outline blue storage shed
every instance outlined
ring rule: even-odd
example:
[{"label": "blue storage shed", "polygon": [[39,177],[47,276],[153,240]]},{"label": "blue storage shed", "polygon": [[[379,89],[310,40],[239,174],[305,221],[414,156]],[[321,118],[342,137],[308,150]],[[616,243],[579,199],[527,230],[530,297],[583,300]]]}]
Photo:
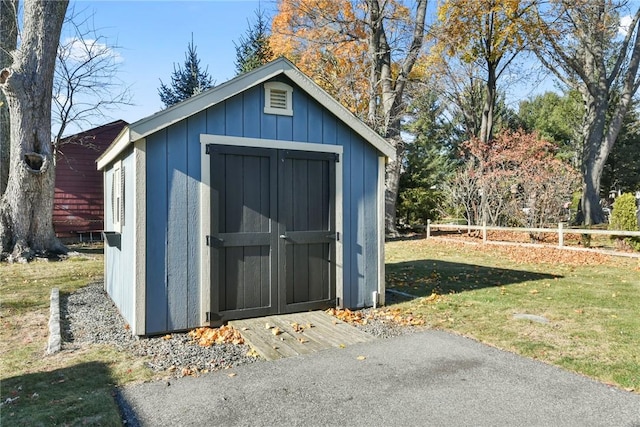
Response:
[{"label": "blue storage shed", "polygon": [[105,288],[136,335],[152,335],[222,323],[234,319],[333,307],[359,308],[384,303],[384,180],[386,159],[395,155],[394,148],[331,97],[286,59],[281,58],[126,127],[97,161],[98,168],[104,172],[105,240]]}]

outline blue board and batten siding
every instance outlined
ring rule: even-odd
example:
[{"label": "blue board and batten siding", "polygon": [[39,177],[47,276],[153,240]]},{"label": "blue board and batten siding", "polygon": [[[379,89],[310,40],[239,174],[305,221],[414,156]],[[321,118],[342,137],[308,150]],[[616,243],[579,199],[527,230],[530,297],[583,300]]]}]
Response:
[{"label": "blue board and batten siding", "polygon": [[[133,205],[135,197],[135,185],[134,174],[135,170],[133,150],[128,150],[122,157],[122,169],[125,206],[123,210],[124,218],[121,223],[120,246],[111,246],[105,243],[105,290],[110,296],[122,315],[130,324],[134,322],[135,316],[135,270],[134,265],[136,245],[134,238],[134,212]],[[113,204],[113,195],[111,190],[113,183],[114,168],[112,164],[104,173],[104,186],[105,190],[104,197],[104,225],[106,231],[113,231],[114,217],[112,208]]]},{"label": "blue board and batten siding", "polygon": [[191,328],[200,326],[200,252],[205,244],[200,240],[200,203],[199,188],[201,161],[200,134],[207,134],[338,145],[344,146],[343,163],[343,246],[344,260],[343,273],[344,307],[359,307],[373,304],[372,293],[378,289],[378,207],[377,190],[379,153],[361,137],[302,91],[293,86],[293,116],[264,114],[264,90],[262,85],[258,85],[151,135],[146,138],[146,320],[146,333],[151,334]]}]

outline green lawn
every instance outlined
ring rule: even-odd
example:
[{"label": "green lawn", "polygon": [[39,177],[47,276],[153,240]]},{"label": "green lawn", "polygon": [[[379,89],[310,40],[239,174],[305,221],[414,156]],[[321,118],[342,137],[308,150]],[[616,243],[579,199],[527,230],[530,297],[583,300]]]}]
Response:
[{"label": "green lawn", "polygon": [[54,355],[45,355],[48,333],[49,301],[51,289],[58,286],[62,295],[67,294],[96,280],[101,280],[103,273],[103,260],[101,247],[74,247],[83,254],[64,261],[35,261],[28,264],[12,264],[0,263],[0,317],[2,324],[0,331],[0,389],[2,425],[28,426],[83,425],[120,426],[121,422],[118,409],[112,396],[114,385],[150,378],[152,373],[143,366],[143,362],[109,346],[97,345],[72,351],[66,350]]},{"label": "green lawn", "polygon": [[[431,239],[387,243],[387,287],[416,295],[418,298],[388,308],[409,311],[423,318],[428,326],[453,331],[501,348],[551,363],[630,390],[640,391],[640,277],[638,261],[565,251],[512,248],[444,243]],[[120,425],[119,413],[112,396],[114,386],[152,378],[153,374],[142,361],[106,345],[95,345],[44,356],[48,332],[49,298],[51,288],[58,287],[64,295],[103,277],[103,262],[101,251],[90,248],[81,248],[84,255],[60,262],[37,261],[27,264],[0,264],[0,389],[2,424],[22,426],[71,425]],[[548,323],[514,319],[514,314],[538,315],[548,319]]]},{"label": "green lawn", "polygon": [[[640,392],[640,271],[638,259],[616,258],[590,253],[531,248],[472,245],[444,242],[432,239],[391,242],[387,244],[387,287],[422,297],[438,294],[438,298],[418,298],[399,305],[402,309],[421,316],[428,326],[452,331],[500,348],[556,365],[629,390]],[[548,323],[513,317],[524,314],[544,317]]]}]

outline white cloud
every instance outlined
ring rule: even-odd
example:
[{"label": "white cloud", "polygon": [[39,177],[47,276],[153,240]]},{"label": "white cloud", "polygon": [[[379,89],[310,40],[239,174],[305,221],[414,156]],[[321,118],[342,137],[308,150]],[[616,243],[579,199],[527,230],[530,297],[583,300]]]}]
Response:
[{"label": "white cloud", "polygon": [[92,57],[111,57],[116,64],[124,61],[124,58],[116,51],[107,45],[96,40],[92,39],[86,39],[82,40],[77,38],[67,38],[60,44],[60,48],[63,54],[67,59],[79,62],[83,62]]},{"label": "white cloud", "polygon": [[630,26],[632,22],[632,17],[631,15],[628,15],[621,17],[618,32],[622,37],[626,36],[630,28]]}]

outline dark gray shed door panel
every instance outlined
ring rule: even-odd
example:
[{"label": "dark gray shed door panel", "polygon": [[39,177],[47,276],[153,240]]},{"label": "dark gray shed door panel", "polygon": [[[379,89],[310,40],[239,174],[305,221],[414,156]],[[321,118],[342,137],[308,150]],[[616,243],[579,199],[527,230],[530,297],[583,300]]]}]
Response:
[{"label": "dark gray shed door panel", "polygon": [[332,259],[335,253],[335,154],[215,145],[210,145],[212,188],[211,200],[212,208],[210,244],[212,248],[212,320],[223,320],[328,307],[335,304],[335,266]]}]

